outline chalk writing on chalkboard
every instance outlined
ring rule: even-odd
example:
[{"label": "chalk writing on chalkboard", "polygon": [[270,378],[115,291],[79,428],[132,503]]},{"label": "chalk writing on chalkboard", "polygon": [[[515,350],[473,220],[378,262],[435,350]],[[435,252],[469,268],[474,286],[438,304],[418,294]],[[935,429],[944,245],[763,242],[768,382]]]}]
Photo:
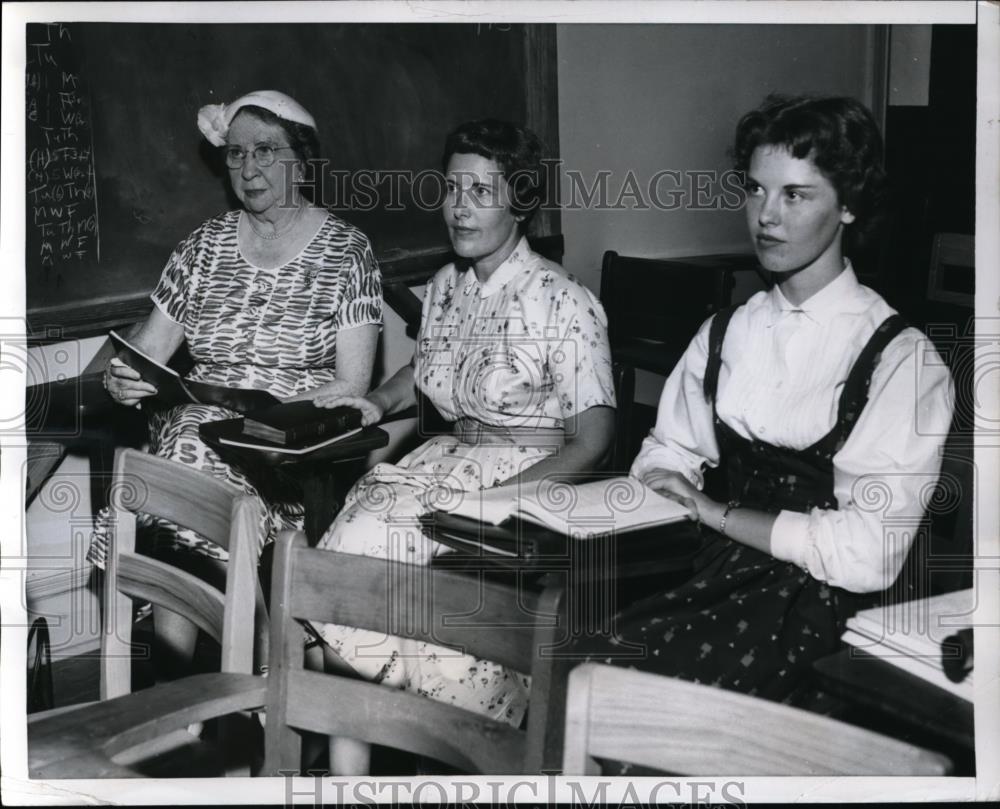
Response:
[{"label": "chalk writing on chalkboard", "polygon": [[94,157],[89,97],[72,44],[71,29],[62,24],[28,24],[27,32],[26,90],[27,94],[26,149],[27,230],[26,241],[28,267],[41,268],[44,285],[59,287],[65,274],[100,258],[100,247]]}]

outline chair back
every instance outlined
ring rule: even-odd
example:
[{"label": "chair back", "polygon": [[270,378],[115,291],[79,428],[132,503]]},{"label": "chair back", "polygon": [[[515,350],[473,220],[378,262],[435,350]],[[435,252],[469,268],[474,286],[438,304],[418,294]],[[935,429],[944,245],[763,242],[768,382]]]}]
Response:
[{"label": "chair back", "polygon": [[713,313],[730,304],[736,271],[758,270],[756,259],[751,255],[729,254],[679,259],[654,259],[623,256],[608,250],[603,256],[600,298],[608,317],[617,401],[612,471],[625,474],[634,456],[633,401],[636,369],[663,375],[669,374],[704,321]]},{"label": "chair back", "polygon": [[733,271],[756,268],[756,261],[749,257],[734,256],[727,259],[718,257],[712,262],[696,259],[655,259],[624,256],[609,250],[603,255],[600,298],[609,319],[609,335],[613,349],[617,341],[636,338],[666,343],[684,348],[708,316],[729,304],[734,282]]},{"label": "chair back", "polygon": [[956,304],[970,307],[974,306],[975,279],[974,236],[969,234],[937,233],[933,237],[928,283],[927,300]]},{"label": "chair back", "polygon": [[564,775],[598,774],[597,757],[654,768],[679,776],[735,775],[751,776],[890,775],[894,776],[947,775],[951,768],[950,761],[942,755],[820,715],[735,692],[658,675],[589,662],[575,668],[569,676],[563,765]]},{"label": "chair back", "polygon": [[[488,580],[479,575],[309,548],[301,532],[287,532],[279,537],[272,584],[270,661],[264,773],[301,769],[301,731],[308,731],[416,752],[467,772],[505,774],[541,772],[547,695],[549,688],[561,589],[550,588],[538,593]],[[341,624],[433,643],[496,662],[532,676],[532,699],[525,731],[433,699],[335,674],[308,671],[304,669],[301,620]]]},{"label": "chair back", "polygon": [[[231,485],[182,464],[131,449],[122,449],[116,455],[114,476],[109,497],[111,505],[111,535],[103,602],[101,700],[109,699],[131,692],[131,644],[133,599],[150,602],[185,617],[221,644],[221,669],[225,672],[252,672],[254,620],[265,620],[262,596],[255,571],[259,529],[256,502]],[[136,516],[141,512],[190,529],[229,552],[224,593],[196,576],[167,563],[136,552]]]}]

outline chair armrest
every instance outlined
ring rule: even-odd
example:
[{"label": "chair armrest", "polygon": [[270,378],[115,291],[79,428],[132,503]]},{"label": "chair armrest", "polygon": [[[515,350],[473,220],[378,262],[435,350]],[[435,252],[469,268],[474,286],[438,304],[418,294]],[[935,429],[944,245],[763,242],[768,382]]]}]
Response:
[{"label": "chair armrest", "polygon": [[379,423],[380,425],[408,419],[415,419],[419,416],[418,408],[415,406],[408,407],[395,413],[383,416]]},{"label": "chair armrest", "polygon": [[83,418],[97,414],[103,414],[115,408],[121,408],[111,398],[103,386],[103,371],[94,371],[68,379],[39,383],[27,387],[25,395],[28,403],[40,403],[45,406],[28,407],[25,417],[25,431],[27,435],[38,434],[44,435],[51,431],[62,433],[67,428],[79,425]]},{"label": "chair armrest", "polygon": [[29,772],[32,778],[93,777],[95,761],[109,760],[118,753],[195,723],[238,712],[262,708],[266,701],[266,678],[247,674],[213,673],[195,675],[109,700],[85,705],[78,710],[43,716],[28,723],[29,755]]}]

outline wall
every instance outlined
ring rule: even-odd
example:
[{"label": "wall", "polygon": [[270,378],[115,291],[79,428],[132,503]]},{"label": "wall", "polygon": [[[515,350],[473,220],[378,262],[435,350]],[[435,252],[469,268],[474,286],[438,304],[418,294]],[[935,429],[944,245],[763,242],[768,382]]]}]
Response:
[{"label": "wall", "polygon": [[[644,189],[659,170],[723,172],[730,167],[727,155],[736,121],[770,92],[853,95],[869,101],[875,30],[864,26],[651,25],[559,25],[558,30],[560,152],[566,169],[580,171],[589,188],[600,170],[611,171],[609,201],[614,202],[631,169]],[[598,288],[602,253],[610,248],[631,255],[658,257],[750,250],[741,212],[695,208],[690,204],[708,202],[689,193],[678,210],[636,209],[602,210],[563,208],[562,227],[566,245],[565,266],[596,292]],[[656,404],[663,379],[640,373],[636,400]],[[659,187],[661,200],[669,203],[671,189],[691,187],[665,177]],[[564,171],[560,188],[563,201],[572,199],[570,180]]]}]

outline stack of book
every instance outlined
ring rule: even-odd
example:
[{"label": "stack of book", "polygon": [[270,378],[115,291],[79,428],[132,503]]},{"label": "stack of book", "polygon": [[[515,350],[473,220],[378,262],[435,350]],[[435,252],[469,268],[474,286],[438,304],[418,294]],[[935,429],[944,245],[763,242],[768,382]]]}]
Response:
[{"label": "stack of book", "polygon": [[361,414],[359,410],[349,407],[321,408],[308,401],[295,401],[248,413],[242,420],[242,428],[238,435],[231,434],[219,437],[221,443],[237,446],[269,450],[289,454],[303,454],[339,441],[361,430]]},{"label": "stack of book", "polygon": [[972,588],[891,605],[863,610],[848,620],[842,639],[847,643],[971,702],[973,698],[973,679],[971,670],[957,683],[944,674],[946,663],[964,653],[956,639],[961,630],[970,629],[975,605]]}]

